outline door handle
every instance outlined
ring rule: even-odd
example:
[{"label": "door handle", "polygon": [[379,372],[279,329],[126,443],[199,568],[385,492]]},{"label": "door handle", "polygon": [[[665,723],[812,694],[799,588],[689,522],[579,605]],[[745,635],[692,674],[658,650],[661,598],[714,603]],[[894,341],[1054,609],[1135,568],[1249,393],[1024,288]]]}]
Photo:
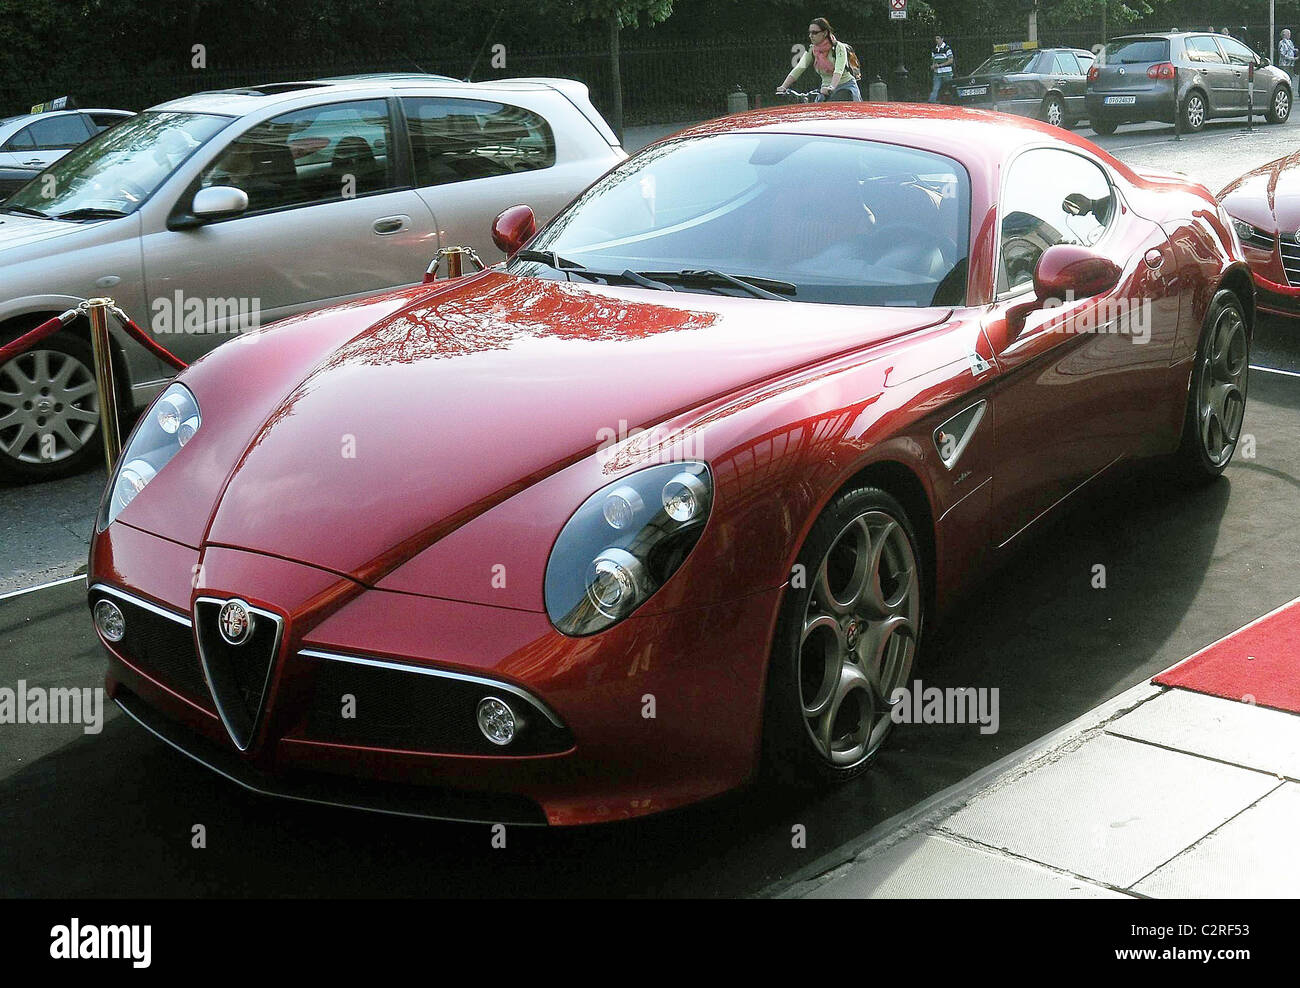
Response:
[{"label": "door handle", "polygon": [[372,228],[375,234],[382,236],[390,235],[407,228],[410,222],[410,216],[397,215],[380,218],[374,221]]},{"label": "door handle", "polygon": [[39,165],[43,164],[43,159],[30,159],[22,163],[25,165]]}]

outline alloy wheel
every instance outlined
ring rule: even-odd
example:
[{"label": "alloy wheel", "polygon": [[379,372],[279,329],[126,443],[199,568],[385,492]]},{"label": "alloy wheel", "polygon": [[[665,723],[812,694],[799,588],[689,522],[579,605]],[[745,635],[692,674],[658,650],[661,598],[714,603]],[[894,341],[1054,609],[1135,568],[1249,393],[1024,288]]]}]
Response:
[{"label": "alloy wheel", "polygon": [[1280,122],[1285,121],[1289,115],[1291,99],[1289,93],[1282,88],[1278,88],[1275,93],[1273,104],[1274,116]]},{"label": "alloy wheel", "polygon": [[1190,130],[1199,130],[1205,122],[1205,109],[1203,101],[1200,96],[1194,94],[1188,98],[1186,109],[1186,122]]},{"label": "alloy wheel", "polygon": [[39,349],[20,354],[0,368],[0,454],[28,464],[47,464],[65,460],[80,451],[91,439],[99,422],[99,407],[94,374],[76,357],[58,350]]},{"label": "alloy wheel", "polygon": [[1058,127],[1062,126],[1064,117],[1063,108],[1059,101],[1053,100],[1048,103],[1046,114],[1046,120],[1050,125]]},{"label": "alloy wheel", "polygon": [[1198,399],[1198,423],[1202,446],[1209,461],[1216,467],[1223,466],[1231,457],[1237,442],[1245,411],[1245,384],[1248,367],[1248,349],[1244,320],[1236,308],[1225,308],[1220,314],[1208,339],[1206,351],[1201,357],[1202,363]]},{"label": "alloy wheel", "polygon": [[850,767],[872,755],[890,731],[893,692],[907,682],[915,655],[921,602],[917,565],[911,543],[902,525],[886,511],[872,510],[859,515],[836,536],[817,569],[803,620],[798,665],[800,699],[805,727],[820,757],[837,768]]}]

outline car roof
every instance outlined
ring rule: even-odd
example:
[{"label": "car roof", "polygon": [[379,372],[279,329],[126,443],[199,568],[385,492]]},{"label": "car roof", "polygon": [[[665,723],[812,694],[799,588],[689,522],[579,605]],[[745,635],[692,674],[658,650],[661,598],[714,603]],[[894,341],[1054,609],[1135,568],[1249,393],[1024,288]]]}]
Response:
[{"label": "car roof", "polygon": [[393,73],[366,77],[308,80],[200,92],[155,105],[149,109],[183,112],[204,112],[239,116],[267,107],[291,103],[312,92],[333,95],[356,94],[361,97],[433,89],[443,92],[452,91],[468,96],[484,96],[512,92],[536,92],[554,90],[557,82],[570,82],[566,80],[536,79],[511,79],[469,83],[430,75]]},{"label": "car roof", "polygon": [[80,113],[108,113],[121,114],[126,117],[135,115],[133,111],[129,111],[106,108],[73,108],[75,109],[20,114],[0,119],[0,126],[6,126],[11,124],[26,123],[40,119]]}]

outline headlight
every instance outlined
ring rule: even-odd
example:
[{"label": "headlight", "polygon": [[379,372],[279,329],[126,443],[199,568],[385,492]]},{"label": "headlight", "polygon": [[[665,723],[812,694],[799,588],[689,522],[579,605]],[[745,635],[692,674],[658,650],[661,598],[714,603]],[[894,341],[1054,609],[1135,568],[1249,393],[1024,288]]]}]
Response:
[{"label": "headlight", "polygon": [[549,618],[560,632],[578,637],[606,629],[629,615],[665,583],[680,566],[700,537],[712,507],[713,487],[709,470],[702,461],[653,466],[614,482],[588,498],[564,526],[551,553],[545,574],[545,600]]},{"label": "headlight", "polygon": [[190,440],[201,426],[201,417],[196,399],[184,385],[174,382],[144,414],[120,460],[102,503],[97,530],[101,531],[116,519],[121,512]]},{"label": "headlight", "polygon": [[1231,223],[1239,239],[1243,244],[1248,242],[1257,237],[1267,239],[1271,239],[1268,234],[1239,219],[1232,218]]}]

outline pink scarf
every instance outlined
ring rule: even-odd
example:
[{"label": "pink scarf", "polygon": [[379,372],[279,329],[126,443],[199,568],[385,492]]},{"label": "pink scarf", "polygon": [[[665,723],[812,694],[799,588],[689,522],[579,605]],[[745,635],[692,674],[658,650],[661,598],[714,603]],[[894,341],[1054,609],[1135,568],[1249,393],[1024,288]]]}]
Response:
[{"label": "pink scarf", "polygon": [[814,55],[814,65],[818,72],[824,75],[831,75],[834,71],[834,62],[830,55],[832,48],[832,41],[830,37],[812,46]]}]

